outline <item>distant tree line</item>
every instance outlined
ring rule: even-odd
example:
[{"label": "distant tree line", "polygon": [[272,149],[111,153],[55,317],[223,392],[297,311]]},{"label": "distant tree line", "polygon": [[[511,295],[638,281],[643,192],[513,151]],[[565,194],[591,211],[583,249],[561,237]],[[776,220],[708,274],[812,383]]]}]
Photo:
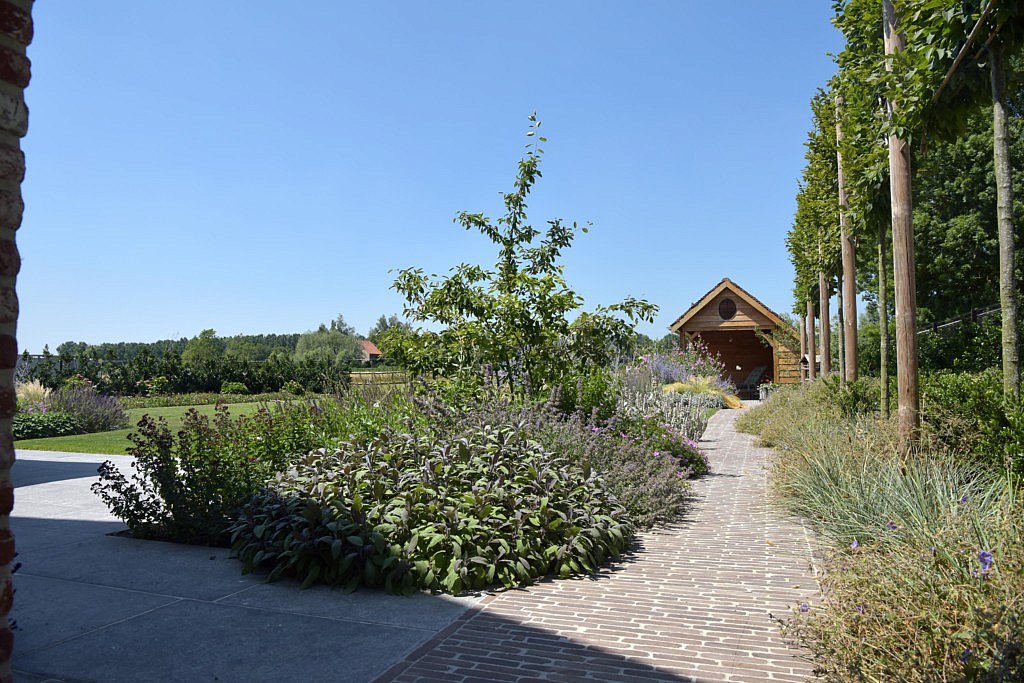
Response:
[{"label": "distant tree line", "polygon": [[[360,335],[340,315],[334,320],[306,333],[238,335],[220,338],[212,328],[204,330],[194,337],[152,342],[119,342],[95,344],[71,341],[61,343],[53,354],[46,346],[40,358],[33,358],[25,351],[19,373],[24,379],[37,379],[47,386],[57,387],[73,375],[84,376],[106,393],[125,395],[161,393],[217,392],[225,382],[241,383],[252,393],[278,392],[289,382],[297,382],[305,391],[320,392],[331,390],[333,383],[347,383],[348,370],[365,362]],[[407,323],[393,315],[381,317],[367,335],[372,341],[388,329],[406,327]]]}]

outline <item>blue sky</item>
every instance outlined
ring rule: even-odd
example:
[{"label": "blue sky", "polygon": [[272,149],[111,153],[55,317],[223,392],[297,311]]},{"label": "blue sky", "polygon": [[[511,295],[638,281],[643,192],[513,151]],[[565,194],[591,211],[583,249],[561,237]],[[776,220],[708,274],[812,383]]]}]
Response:
[{"label": "blue sky", "polygon": [[655,324],[640,329],[655,336],[722,277],[732,278],[778,311],[790,310],[792,276],[783,241],[791,220],[809,117],[808,100],[830,75],[842,38],[829,22],[831,4],[820,0],[707,2],[381,3],[242,1],[151,3],[122,0],[37,3],[28,135],[25,221],[18,235],[24,262],[19,282],[21,346],[35,352],[69,339],[92,342],[178,338],[212,327],[222,334],[305,331],[341,313],[364,334],[380,314],[401,311],[388,269],[417,265],[438,273],[459,262],[492,264],[493,253],[484,239],[451,223],[459,209],[499,214],[501,192],[510,189],[530,112],[537,111],[548,139],[541,181],[529,205],[535,226],[555,217],[594,224],[589,234],[580,236],[567,261],[566,277],[592,307],[636,295],[662,307]]}]

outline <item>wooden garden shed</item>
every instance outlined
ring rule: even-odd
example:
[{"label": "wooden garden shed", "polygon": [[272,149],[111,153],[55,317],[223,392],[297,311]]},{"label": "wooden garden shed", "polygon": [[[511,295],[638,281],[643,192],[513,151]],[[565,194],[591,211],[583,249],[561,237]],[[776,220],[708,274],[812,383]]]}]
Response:
[{"label": "wooden garden shed", "polygon": [[748,292],[728,278],[724,278],[671,325],[670,330],[679,335],[680,345],[684,347],[695,337],[700,337],[712,353],[719,356],[730,379],[739,387],[749,391],[748,383],[754,385],[768,381],[783,383],[798,382],[801,378],[798,351],[781,342],[781,338],[795,338],[796,333],[792,326]]}]

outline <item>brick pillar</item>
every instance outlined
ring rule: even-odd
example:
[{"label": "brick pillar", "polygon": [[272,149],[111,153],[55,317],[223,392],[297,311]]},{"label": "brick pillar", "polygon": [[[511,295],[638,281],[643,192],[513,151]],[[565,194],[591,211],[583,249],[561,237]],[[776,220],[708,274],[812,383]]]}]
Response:
[{"label": "brick pillar", "polygon": [[20,148],[20,139],[27,133],[28,113],[22,93],[30,80],[30,64],[25,50],[33,37],[32,0],[0,0],[0,683],[12,682],[11,659],[14,638],[7,619],[13,603],[12,568],[15,551],[14,537],[10,529],[10,514],[13,508],[14,494],[10,473],[15,457],[12,430],[12,419],[16,409],[14,373],[18,355],[16,331],[19,308],[16,290],[16,278],[20,268],[20,258],[15,241],[16,231],[20,227],[24,205],[21,196],[21,185],[25,171],[24,156]]}]

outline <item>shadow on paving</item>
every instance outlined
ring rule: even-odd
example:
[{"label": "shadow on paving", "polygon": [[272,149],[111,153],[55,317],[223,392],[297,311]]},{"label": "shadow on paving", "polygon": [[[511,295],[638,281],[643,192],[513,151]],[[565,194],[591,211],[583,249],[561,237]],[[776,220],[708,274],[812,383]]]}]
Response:
[{"label": "shadow on paving", "polygon": [[94,462],[79,462],[64,460],[56,457],[52,460],[36,459],[18,459],[11,471],[11,475],[15,488],[80,478],[97,477],[99,464]]},{"label": "shadow on paving", "polygon": [[[630,654],[580,640],[588,636],[600,635],[600,627],[596,625],[578,640],[545,628],[541,625],[523,623],[485,610],[487,602],[510,592],[527,592],[531,587],[498,591],[478,606],[471,607],[459,619],[374,680],[378,683],[439,683],[443,682],[480,683],[492,682],[523,683],[559,682],[674,683],[710,683],[712,679],[699,677],[694,668],[679,660],[669,665],[665,660],[674,658],[664,651],[672,649],[672,641],[665,640],[659,643],[660,653],[648,653],[640,646]],[[609,579],[642,559],[644,544],[638,539],[627,553],[594,575],[574,578],[565,581],[601,581]],[[670,526],[657,529],[666,533],[687,523],[683,519]],[[663,656],[661,665],[642,661],[651,654],[657,659]],[[532,585],[541,586],[563,579],[546,578]],[[676,654],[685,655],[688,651],[681,647]]]},{"label": "shadow on paving", "polygon": [[[676,661],[671,668],[642,662],[649,655],[639,646],[633,657],[590,643],[584,643],[533,624],[525,624],[473,607],[457,622],[376,679],[376,683],[406,682],[421,683],[446,681],[472,683],[503,681],[510,683],[539,683],[543,681],[641,683],[649,682],[678,683],[702,683],[710,680],[686,673],[687,665]],[[671,643],[665,642],[661,648],[671,648]]]}]

